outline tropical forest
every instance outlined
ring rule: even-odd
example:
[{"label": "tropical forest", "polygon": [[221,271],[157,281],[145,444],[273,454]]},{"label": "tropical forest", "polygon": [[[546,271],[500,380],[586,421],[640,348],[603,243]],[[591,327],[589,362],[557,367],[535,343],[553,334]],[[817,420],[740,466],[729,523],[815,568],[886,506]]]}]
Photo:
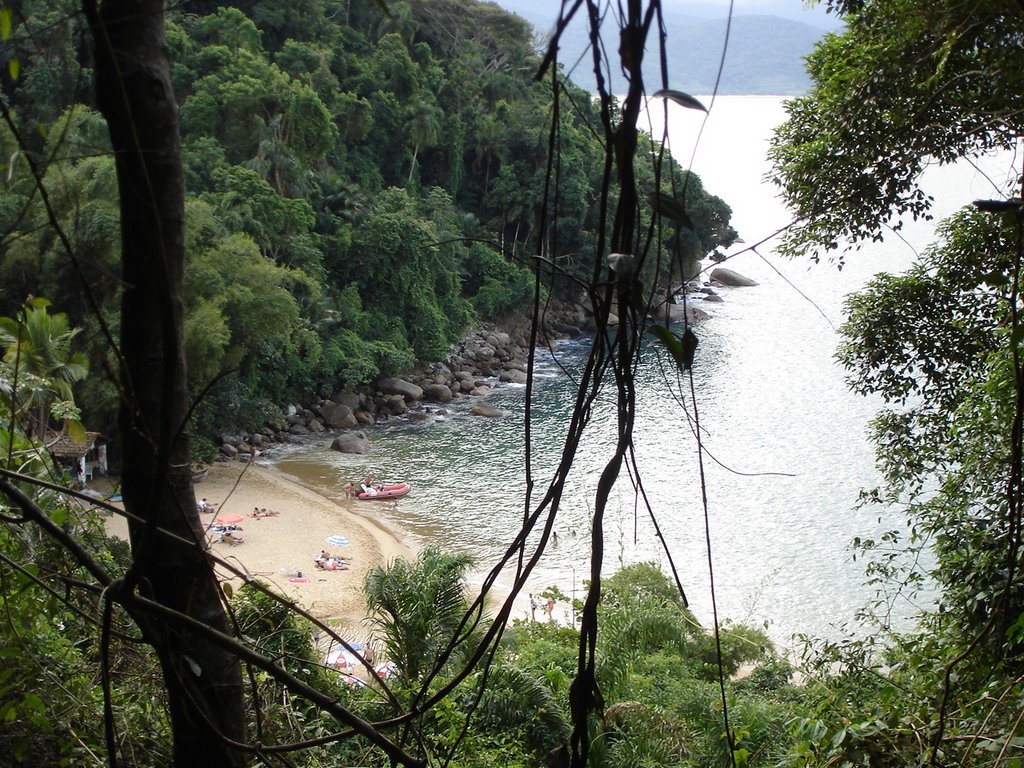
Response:
[{"label": "tropical forest", "polygon": [[[728,200],[712,194],[645,119],[647,110],[681,109],[699,118],[715,105],[668,82],[667,0],[564,0],[553,29],[539,30],[496,4],[474,0],[12,0],[0,3],[0,579],[0,766],[409,766],[938,768],[1024,765],[1024,305],[1020,292],[1024,237],[1020,140],[1024,125],[1024,4],[1004,1],[823,0],[842,26],[823,36],[805,62],[810,88],[789,99],[767,151],[768,178],[792,216],[770,243],[741,241]],[[835,273],[934,213],[920,178],[930,169],[997,155],[1012,157],[1012,173],[935,225],[933,241],[906,271],[882,272],[845,301],[835,358],[851,390],[879,405],[869,430],[880,480],[850,502],[895,525],[845,542],[877,598],[858,613],[859,631],[777,644],[767,628],[696,610],[660,523],[667,513],[644,489],[649,470],[637,451],[646,386],[640,363],[655,354],[695,452],[705,457],[695,391],[702,385],[701,319],[688,298],[715,264],[758,247]],[[204,497],[225,465],[254,472],[263,442],[286,439],[296,413],[346,413],[327,433],[375,429],[489,388],[455,368],[470,339],[479,337],[519,377],[526,416],[516,442],[523,496],[509,501],[514,532],[491,563],[428,541],[395,555],[331,536],[312,580],[299,570],[267,578],[245,565],[257,530],[286,536],[286,512],[254,508],[240,528],[216,528]],[[535,460],[536,355],[569,335],[587,338],[553,471]],[[612,516],[622,487],[667,553],[661,561],[616,563]],[[610,435],[591,489],[584,530],[564,533],[574,465],[593,429]],[[571,546],[586,554],[580,591],[534,587],[538,564]],[[346,596],[344,617],[294,595],[333,584]],[[314,529],[315,495],[301,489],[290,536]],[[563,62],[560,43],[565,34],[590,41],[584,57]],[[369,477],[337,503],[341,513],[378,491]],[[891,621],[895,599],[917,606],[909,621]],[[102,479],[83,463],[101,442]]]}]

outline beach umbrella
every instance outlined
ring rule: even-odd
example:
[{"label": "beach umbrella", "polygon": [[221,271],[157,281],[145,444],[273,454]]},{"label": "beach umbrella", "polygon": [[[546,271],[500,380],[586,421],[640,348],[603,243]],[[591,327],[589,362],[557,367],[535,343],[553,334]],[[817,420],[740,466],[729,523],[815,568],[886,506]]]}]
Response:
[{"label": "beach umbrella", "polygon": [[348,546],[352,543],[348,538],[341,535],[331,535],[326,538],[326,543],[337,546]]},{"label": "beach umbrella", "polygon": [[221,514],[216,517],[214,521],[216,523],[220,523],[226,525],[233,525],[242,522],[244,518],[240,515],[232,513],[228,513],[224,514]]},{"label": "beach umbrella", "polygon": [[363,648],[362,644],[356,643],[352,643],[352,652],[342,646],[332,646],[326,655],[324,661],[326,665],[343,669],[351,669],[363,666],[360,660],[353,651],[359,651]]}]

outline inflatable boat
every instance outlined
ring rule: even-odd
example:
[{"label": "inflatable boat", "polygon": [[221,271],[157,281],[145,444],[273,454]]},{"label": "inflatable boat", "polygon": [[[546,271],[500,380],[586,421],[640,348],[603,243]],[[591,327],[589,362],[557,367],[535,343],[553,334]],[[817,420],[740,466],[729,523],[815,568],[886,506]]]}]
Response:
[{"label": "inflatable boat", "polygon": [[365,500],[385,500],[396,499],[406,495],[411,490],[411,486],[405,482],[404,483],[377,485],[371,486],[369,490],[358,493],[358,498]]}]

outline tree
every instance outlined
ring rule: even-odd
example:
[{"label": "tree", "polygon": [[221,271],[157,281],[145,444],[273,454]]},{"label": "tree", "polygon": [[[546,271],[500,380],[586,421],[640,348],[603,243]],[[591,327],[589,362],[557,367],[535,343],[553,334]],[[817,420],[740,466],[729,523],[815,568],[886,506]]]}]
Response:
[{"label": "tree", "polygon": [[[945,163],[1008,146],[1024,132],[1018,88],[1024,77],[1015,45],[1024,20],[997,3],[943,7],[943,11],[908,0],[876,0],[859,6],[844,34],[829,36],[809,60],[815,86],[811,94],[789,104],[789,117],[772,142],[778,182],[802,219],[787,235],[788,250],[839,249],[842,240],[880,239],[889,217],[925,216],[930,201],[916,184],[929,157]],[[961,514],[986,518],[1020,514],[1002,504],[983,512],[988,504],[1007,493],[1014,447],[1005,442],[1012,420],[996,428],[977,419],[983,413],[968,406],[996,376],[993,355],[1008,353],[1017,340],[998,329],[1012,324],[1018,254],[1010,222],[995,215],[963,212],[937,231],[941,240],[921,264],[902,277],[879,277],[867,292],[851,300],[841,356],[857,392],[881,394],[893,407],[875,421],[875,435],[889,490],[885,498],[915,500],[936,481],[951,490],[966,479],[964,439],[989,439],[989,450],[978,452],[973,494],[963,495],[963,484],[942,515],[934,505],[925,527],[933,535],[950,535],[964,523],[952,523]],[[939,578],[946,588],[958,591],[966,584],[963,573],[950,572]],[[1018,524],[990,530],[992,545],[1017,546],[1003,537]],[[1007,399],[1020,387],[1004,389]],[[975,611],[959,601],[962,611]]]},{"label": "tree", "polygon": [[[871,753],[936,764],[969,763],[976,743],[985,742],[1004,755],[1015,752],[1016,717],[990,705],[1016,686],[1022,667],[1020,619],[1024,592],[1020,563],[1024,501],[1021,472],[1024,389],[1019,311],[1022,222],[1019,190],[1007,184],[990,200],[966,207],[938,228],[936,242],[905,275],[881,275],[848,302],[840,356],[855,391],[881,396],[887,405],[871,425],[884,481],[864,498],[905,511],[908,529],[889,531],[880,540],[859,542],[872,556],[869,572],[883,590],[914,591],[924,578],[916,570],[920,548],[932,548],[939,605],[921,616],[923,631],[902,636],[889,634],[882,615],[878,621],[888,646],[875,648],[874,639],[818,647],[814,669],[831,671],[820,692],[823,718],[804,721],[799,730],[805,754],[816,753],[813,763],[829,764]],[[970,6],[900,0],[834,3],[846,15],[847,31],[827,37],[808,61],[814,88],[788,105],[788,121],[778,130],[771,149],[778,184],[800,220],[785,235],[784,250],[793,253],[847,253],[865,240],[883,240],[887,226],[897,231],[906,219],[928,217],[931,200],[919,187],[921,172],[931,162],[947,163],[1015,145],[1024,130],[1021,88],[1024,76],[1019,47],[1024,21],[1018,9],[987,0]],[[862,671],[884,664],[889,673],[872,679]]]},{"label": "tree", "polygon": [[1024,131],[1024,68],[1017,49],[1024,21],[1018,9],[996,0],[986,0],[966,6],[954,2],[924,3],[914,0],[872,0],[835,6],[857,10],[846,17],[846,32],[828,35],[807,60],[814,86],[808,95],[787,102],[788,118],[775,135],[770,153],[774,166],[774,179],[798,219],[783,240],[787,253],[835,251],[864,240],[880,240],[886,225],[898,230],[903,220],[927,216],[931,200],[917,185],[922,171],[929,162],[948,163],[962,157],[978,157],[996,148],[1009,149]]},{"label": "tree", "polygon": [[233,745],[246,739],[239,659],[195,629],[140,612],[135,594],[142,586],[155,602],[228,635],[228,623],[202,542],[192,483],[187,423],[189,405],[183,339],[184,191],[176,105],[171,87],[163,26],[163,2],[106,0],[99,6],[88,0],[84,6],[95,44],[97,102],[108,124],[118,172],[122,234],[122,261],[121,384],[124,392],[121,412],[122,484],[125,507],[133,516],[130,530],[134,564],[116,597],[137,616],[147,641],[155,648],[163,670],[173,728],[175,766],[244,765],[244,757]]},{"label": "tree", "polygon": [[49,314],[47,300],[37,298],[29,301],[18,318],[0,318],[0,345],[4,350],[4,361],[10,368],[12,379],[29,392],[29,401],[22,405],[30,412],[27,433],[39,440],[46,440],[50,425],[51,407],[63,403],[74,406],[73,384],[83,379],[88,373],[88,361],[83,353],[71,351],[72,342],[80,329],[68,327],[68,316],[62,313]]},{"label": "tree", "polygon": [[428,100],[421,96],[414,102],[409,123],[409,132],[414,145],[409,180],[413,180],[418,155],[421,148],[433,146],[440,135],[442,114],[432,99]]},{"label": "tree", "polygon": [[[304,28],[300,20],[326,21],[321,2],[305,3],[294,17],[270,3],[244,3],[206,19],[214,3],[192,3],[171,35],[179,61],[170,80],[160,4],[84,0],[94,38],[98,104],[108,122],[119,187],[123,297],[120,324],[111,328],[101,311],[91,310],[105,339],[120,334],[124,498],[132,523],[133,562],[125,576],[90,569],[99,604],[128,613],[163,665],[177,764],[241,764],[246,722],[240,703],[239,657],[312,702],[306,737],[334,744],[358,734],[394,764],[419,765],[426,761],[424,723],[475,709],[458,698],[494,657],[517,595],[543,553],[593,400],[612,387],[619,407],[615,450],[600,480],[593,522],[593,573],[578,644],[576,680],[568,691],[573,716],[572,765],[588,765],[592,726],[604,715],[595,660],[604,545],[603,516],[624,461],[629,461],[636,402],[632,376],[646,325],[645,279],[651,263],[662,257],[655,213],[644,202],[636,166],[643,87],[639,64],[661,6],[629,2],[621,43],[631,80],[622,104],[604,86],[595,101],[560,80],[554,60],[545,60],[541,72],[553,74],[551,86],[534,82],[524,26],[489,7],[473,12],[482,29],[446,36],[444,27],[460,9],[397,7],[398,35],[373,2],[348,3],[349,29]],[[283,370],[260,371],[259,384],[276,395],[287,391],[279,382],[304,372],[295,358],[329,352],[334,370],[381,371],[443,356],[473,316],[459,277],[467,256],[462,238],[489,234],[519,239],[535,254],[532,297],[545,298],[565,248],[584,266],[571,277],[597,321],[599,342],[587,364],[561,464],[539,506],[524,505],[523,529],[470,604],[443,578],[405,665],[418,688],[409,708],[388,692],[388,720],[368,723],[331,692],[311,690],[227,629],[198,529],[190,482],[185,347],[227,361],[235,329],[245,341],[268,331],[243,315],[231,317],[213,296],[184,294],[184,277],[239,278],[235,298],[252,299],[257,285],[293,290],[273,290],[276,315],[294,324],[301,342],[289,349],[281,327],[262,351],[287,360]],[[283,26],[269,35],[273,49],[285,51],[282,29],[300,30],[330,53],[328,66],[345,98],[324,100],[326,90],[295,72],[295,62],[310,52],[292,49],[275,64],[261,50],[261,30],[244,18],[246,7]],[[177,89],[190,148],[189,177],[203,186],[211,218],[189,236],[191,272],[185,272],[182,173],[171,85]],[[429,127],[410,142],[409,101],[419,93],[432,93],[445,124],[437,136],[459,135],[444,163],[428,147]],[[460,83],[441,83],[435,48],[470,37],[473,59],[452,71],[487,70]],[[6,479],[2,489],[87,568],[96,563]],[[336,248],[324,302],[302,275],[284,277],[271,260],[300,267],[316,281],[320,237]],[[516,568],[514,589],[494,622],[482,622],[484,600],[504,566]],[[409,156],[416,153],[422,179],[461,180],[450,196],[405,189]],[[503,285],[523,291],[521,275],[498,268],[478,280],[497,307]],[[484,206],[484,189],[501,177],[503,198],[519,207],[515,222]],[[480,147],[481,162],[452,173],[466,146]],[[485,115],[499,103],[501,120],[488,138]],[[595,39],[601,22],[594,3],[586,8]],[[316,204],[278,194],[302,188]],[[275,247],[293,234],[298,245],[284,254]],[[398,747],[384,729],[396,732],[416,753]],[[525,200],[513,194],[519,180],[531,187]],[[14,212],[20,198],[4,199],[4,215]],[[502,50],[503,29],[513,37],[513,51]],[[608,331],[611,312],[620,314],[619,331]],[[331,128],[346,122],[343,143]],[[448,731],[457,747],[462,723]],[[250,720],[259,739],[261,711]],[[309,741],[275,746],[296,751]],[[601,69],[601,45],[595,45],[595,66]],[[111,726],[109,760],[117,758]],[[350,126],[342,109],[357,109]],[[609,252],[631,257],[612,264]]]},{"label": "tree", "polygon": [[469,555],[445,553],[429,546],[420,552],[414,562],[401,559],[394,560],[387,567],[375,566],[367,573],[365,587],[368,611],[374,624],[382,634],[387,657],[394,662],[400,675],[412,686],[422,682],[427,673],[431,672],[459,626],[468,607],[465,572],[471,561]]}]

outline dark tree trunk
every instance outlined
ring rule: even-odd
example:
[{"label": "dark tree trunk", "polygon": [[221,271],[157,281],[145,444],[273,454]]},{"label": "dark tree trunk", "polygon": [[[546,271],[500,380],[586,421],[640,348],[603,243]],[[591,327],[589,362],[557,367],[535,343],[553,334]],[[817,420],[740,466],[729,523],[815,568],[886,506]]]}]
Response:
[{"label": "dark tree trunk", "polygon": [[[183,336],[184,189],[176,105],[170,83],[162,0],[83,0],[96,47],[95,65],[97,101],[110,129],[120,189],[124,291],[121,316],[123,491],[126,510],[145,522],[132,524],[130,531],[134,564],[126,580],[129,587],[217,629],[227,631],[227,622],[204,546],[194,499],[186,424],[188,405]],[[243,766],[243,753],[226,745],[222,737],[244,742],[244,701],[238,658],[171,622],[153,621],[146,635],[159,655],[169,696],[176,766]],[[158,526],[179,536],[180,542],[156,532]]]}]

